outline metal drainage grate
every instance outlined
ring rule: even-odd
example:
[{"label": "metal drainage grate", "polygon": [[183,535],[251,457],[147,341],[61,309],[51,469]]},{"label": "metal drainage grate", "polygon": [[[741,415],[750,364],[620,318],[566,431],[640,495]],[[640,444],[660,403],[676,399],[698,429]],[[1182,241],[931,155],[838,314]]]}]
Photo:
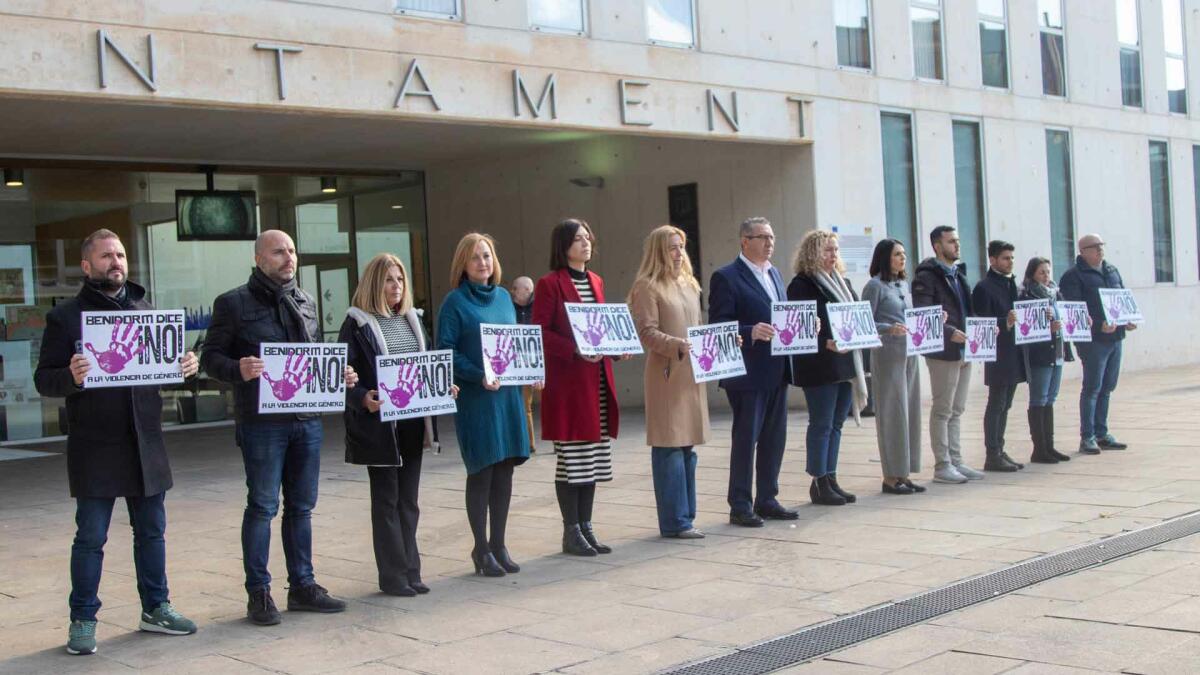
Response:
[{"label": "metal drainage grate", "polygon": [[1200,532],[1200,510],[1165,522],[1019,563],[1006,568],[956,582],[943,587],[888,604],[805,628],[794,633],[742,648],[732,653],[670,669],[662,672],[680,675],[757,675],[818,658],[861,642],[1066,574],[1078,571]]}]

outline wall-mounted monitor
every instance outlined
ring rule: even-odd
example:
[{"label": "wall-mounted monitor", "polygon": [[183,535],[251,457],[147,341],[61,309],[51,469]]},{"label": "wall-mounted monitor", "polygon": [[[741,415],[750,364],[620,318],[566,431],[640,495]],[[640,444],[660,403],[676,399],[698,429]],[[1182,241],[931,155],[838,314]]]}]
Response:
[{"label": "wall-mounted monitor", "polygon": [[254,240],[258,233],[256,195],[255,191],[232,191],[176,190],[177,236],[179,241],[228,240]]}]

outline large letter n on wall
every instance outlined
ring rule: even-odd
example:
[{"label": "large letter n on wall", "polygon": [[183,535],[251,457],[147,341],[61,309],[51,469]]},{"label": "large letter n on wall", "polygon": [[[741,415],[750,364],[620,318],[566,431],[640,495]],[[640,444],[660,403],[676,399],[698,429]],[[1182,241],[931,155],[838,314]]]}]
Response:
[{"label": "large letter n on wall", "polygon": [[107,52],[110,48],[141,81],[151,91],[157,91],[156,79],[154,40],[152,33],[147,35],[148,55],[148,65],[149,75],[139,69],[131,59],[114,43],[104,29],[97,31],[98,43],[99,81],[100,87],[105,89],[108,85],[107,76]]}]

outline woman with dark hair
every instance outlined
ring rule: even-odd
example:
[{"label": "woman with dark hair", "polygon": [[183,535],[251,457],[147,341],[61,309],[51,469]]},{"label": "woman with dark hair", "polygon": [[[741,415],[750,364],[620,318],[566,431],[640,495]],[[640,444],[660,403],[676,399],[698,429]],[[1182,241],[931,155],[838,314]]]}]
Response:
[{"label": "woman with dark hair", "polygon": [[591,524],[596,484],[612,480],[611,440],[618,432],[619,412],[613,384],[611,358],[580,355],[564,303],[603,303],[605,299],[603,280],[587,268],[596,242],[590,227],[584,220],[566,219],[558,224],[551,232],[550,272],[538,281],[534,295],[533,322],[542,327],[546,366],[546,384],[542,398],[542,439],[553,441],[557,458],[555,486],[564,526],[562,549],[564,553],[583,556],[611,553],[611,548],[597,541]]},{"label": "woman with dark hair", "polygon": [[[1064,341],[1061,332],[1061,318],[1056,304],[1064,298],[1053,280],[1050,261],[1042,257],[1033,257],[1028,263],[1018,300],[1050,299],[1055,316],[1052,325],[1052,341],[1027,344],[1022,346],[1029,390],[1028,420],[1034,448],[1030,460],[1035,463],[1054,463],[1071,460],[1068,455],[1058,452],[1054,447],[1054,423],[1053,408],[1059,388],[1064,361],[1074,361],[1071,345]],[[1089,316],[1089,330],[1092,321]]]},{"label": "woman with dark hair", "polygon": [[921,411],[918,357],[907,355],[907,333],[904,311],[913,307],[911,291],[906,280],[906,250],[900,241],[888,238],[876,244],[869,270],[871,277],[863,289],[862,298],[871,304],[882,346],[873,351],[871,384],[877,413],[876,420],[877,441],[883,476],[882,489],[884,493],[905,495],[926,491],[923,487],[912,482],[908,475],[920,471],[921,427]]}]

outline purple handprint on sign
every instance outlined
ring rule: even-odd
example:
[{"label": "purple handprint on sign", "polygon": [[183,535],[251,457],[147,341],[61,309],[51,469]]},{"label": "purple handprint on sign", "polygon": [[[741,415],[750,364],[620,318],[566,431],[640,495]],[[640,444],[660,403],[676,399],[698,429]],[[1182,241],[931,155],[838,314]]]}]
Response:
[{"label": "purple handprint on sign", "polygon": [[1021,320],[1019,324],[1019,329],[1022,336],[1027,336],[1032,328],[1031,320],[1031,316],[1036,309],[1027,306],[1023,311]]},{"label": "purple handprint on sign", "polygon": [[846,323],[838,331],[843,343],[848,343],[855,337],[856,333],[854,326],[850,323]]},{"label": "purple handprint on sign", "polygon": [[113,326],[109,348],[103,352],[97,352],[92,343],[86,343],[85,347],[91,352],[96,359],[99,366],[105,373],[114,374],[122,371],[128,363],[138,356],[146,346],[143,342],[134,349],[140,335],[136,323],[122,323],[119,319]]},{"label": "purple handprint on sign", "polygon": [[1075,329],[1078,324],[1076,323],[1077,315],[1074,311],[1069,311],[1067,314],[1067,319],[1064,325],[1067,335],[1074,335]]},{"label": "purple handprint on sign", "polygon": [[918,316],[917,323],[917,330],[911,334],[912,345],[919,348],[922,344],[924,340],[928,335],[930,328],[930,318],[926,315]]},{"label": "purple handprint on sign", "polygon": [[980,345],[979,335],[978,331],[973,331],[972,335],[968,342],[968,346],[971,354],[977,353]]},{"label": "purple handprint on sign", "polygon": [[716,362],[717,349],[716,345],[717,335],[714,333],[705,336],[703,342],[703,348],[701,353],[697,354],[693,351],[697,358],[697,362],[703,371],[707,372],[711,371]]},{"label": "purple handprint on sign", "polygon": [[515,361],[515,349],[512,344],[512,340],[511,336],[501,334],[497,337],[496,346],[496,352],[493,354],[489,354],[487,349],[483,350],[484,358],[488,360],[494,374],[501,375],[506,371],[509,365]]},{"label": "purple handprint on sign", "polygon": [[403,409],[407,407],[416,392],[424,389],[425,383],[423,375],[419,367],[412,362],[398,368],[395,388],[389,389],[383,382],[379,383],[379,391],[388,396],[392,404],[398,409]]},{"label": "purple handprint on sign", "polygon": [[1121,302],[1119,298],[1114,297],[1107,310],[1109,315],[1114,323],[1119,319],[1122,313]]},{"label": "purple handprint on sign", "polygon": [[799,334],[800,318],[800,309],[793,309],[787,311],[783,328],[772,323],[773,328],[777,331],[780,343],[786,346],[790,345]]},{"label": "purple handprint on sign", "polygon": [[290,354],[286,357],[284,371],[281,377],[277,379],[271,377],[269,373],[264,370],[261,376],[270,386],[273,396],[279,401],[289,401],[295,396],[297,392],[308,384],[313,378],[314,374],[309,366],[312,359],[298,354]]},{"label": "purple handprint on sign", "polygon": [[594,347],[598,346],[602,342],[608,328],[603,324],[601,316],[598,312],[592,312],[587,315],[586,330],[581,330],[577,327],[573,327],[586,341],[590,345]]}]

